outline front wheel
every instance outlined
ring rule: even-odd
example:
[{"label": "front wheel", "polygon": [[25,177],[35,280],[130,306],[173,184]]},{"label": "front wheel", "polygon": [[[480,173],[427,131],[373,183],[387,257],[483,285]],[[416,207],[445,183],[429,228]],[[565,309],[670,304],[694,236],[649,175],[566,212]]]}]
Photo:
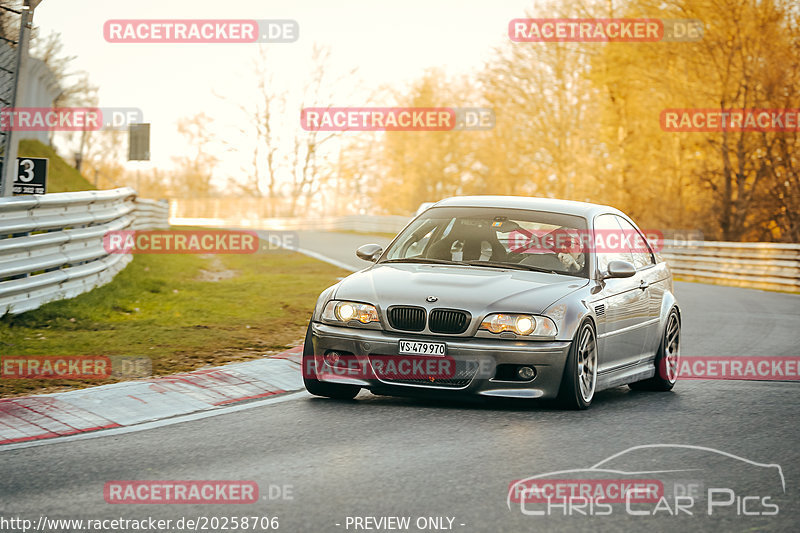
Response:
[{"label": "front wheel", "polygon": [[635,390],[668,391],[673,388],[677,380],[680,354],[680,319],[677,311],[672,309],[667,319],[667,324],[655,360],[655,374],[652,378],[628,384],[630,388]]},{"label": "front wheel", "polygon": [[322,382],[317,379],[316,368],[312,338],[311,322],[309,324],[303,347],[302,364],[303,381],[308,392],[314,395],[337,399],[353,399],[360,391],[360,387],[353,385],[338,384]]},{"label": "front wheel", "polygon": [[586,409],[590,406],[595,394],[598,364],[596,334],[592,323],[587,320],[581,324],[570,347],[559,391],[558,402],[562,407],[570,409]]}]

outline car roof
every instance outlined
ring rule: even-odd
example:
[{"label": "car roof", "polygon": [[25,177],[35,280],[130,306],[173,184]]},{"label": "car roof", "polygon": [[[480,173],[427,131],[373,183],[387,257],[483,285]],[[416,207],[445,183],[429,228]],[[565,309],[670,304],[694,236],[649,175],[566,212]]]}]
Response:
[{"label": "car roof", "polygon": [[603,205],[584,202],[536,197],[488,195],[478,195],[474,196],[459,196],[446,198],[436,203],[433,207],[488,207],[521,209],[559,213],[578,216],[588,219],[600,214],[609,213],[617,214],[629,219],[624,213],[612,207]]}]

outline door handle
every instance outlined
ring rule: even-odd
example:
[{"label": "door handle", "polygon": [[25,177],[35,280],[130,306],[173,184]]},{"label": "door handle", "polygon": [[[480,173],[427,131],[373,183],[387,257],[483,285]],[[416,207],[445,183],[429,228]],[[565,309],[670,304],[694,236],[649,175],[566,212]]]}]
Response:
[{"label": "door handle", "polygon": [[649,282],[644,279],[642,279],[639,286],[639,289],[644,290],[648,288],[649,286]]}]

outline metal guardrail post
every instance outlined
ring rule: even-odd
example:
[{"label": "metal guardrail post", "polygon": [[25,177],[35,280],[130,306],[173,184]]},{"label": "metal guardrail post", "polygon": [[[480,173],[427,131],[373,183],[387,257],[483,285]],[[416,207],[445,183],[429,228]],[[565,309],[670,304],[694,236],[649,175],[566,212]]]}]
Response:
[{"label": "metal guardrail post", "polygon": [[[25,77],[30,35],[30,28],[32,20],[32,8],[26,5],[21,8],[21,19],[19,37],[17,47],[16,70],[15,68],[14,83],[10,105],[13,111],[16,107],[18,98],[24,89]],[[5,138],[4,155],[2,169],[2,174],[0,178],[0,197],[13,196],[13,184],[16,178],[17,167],[18,139],[17,131],[14,127],[12,118],[9,122],[11,126]],[[39,1],[32,4],[35,8]]]}]

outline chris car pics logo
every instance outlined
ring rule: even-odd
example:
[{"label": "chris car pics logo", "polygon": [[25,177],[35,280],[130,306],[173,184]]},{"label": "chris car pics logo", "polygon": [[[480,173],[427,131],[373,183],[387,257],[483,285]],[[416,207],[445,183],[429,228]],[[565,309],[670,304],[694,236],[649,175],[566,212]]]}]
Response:
[{"label": "chris car pics logo", "polygon": [[[532,517],[565,516],[607,516],[617,514],[640,517],[768,517],[777,515],[786,501],[786,486],[782,468],[779,464],[759,462],[717,449],[694,445],[670,444],[650,444],[631,447],[590,466],[543,473],[512,481],[509,485],[506,502],[509,509],[517,508],[524,515]],[[658,464],[653,463],[653,457],[659,458]]]}]

